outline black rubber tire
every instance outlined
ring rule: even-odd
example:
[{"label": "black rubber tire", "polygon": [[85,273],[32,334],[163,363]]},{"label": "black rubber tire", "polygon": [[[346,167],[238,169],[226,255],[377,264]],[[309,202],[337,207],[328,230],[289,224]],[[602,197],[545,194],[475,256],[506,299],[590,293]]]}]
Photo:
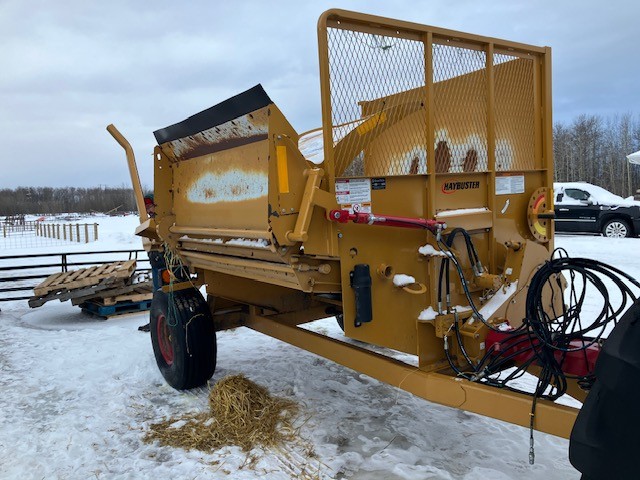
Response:
[{"label": "black rubber tire", "polygon": [[[189,389],[203,385],[210,379],[215,371],[217,354],[216,336],[214,324],[209,307],[199,291],[192,289],[185,289],[168,294],[159,290],[155,291],[150,310],[150,326],[151,340],[158,368],[169,385],[178,390]],[[174,307],[169,309],[170,301]]]},{"label": "black rubber tire", "polygon": [[605,237],[618,238],[623,238],[630,237],[632,233],[630,226],[627,221],[618,218],[614,218],[605,222],[602,229],[602,232]]}]

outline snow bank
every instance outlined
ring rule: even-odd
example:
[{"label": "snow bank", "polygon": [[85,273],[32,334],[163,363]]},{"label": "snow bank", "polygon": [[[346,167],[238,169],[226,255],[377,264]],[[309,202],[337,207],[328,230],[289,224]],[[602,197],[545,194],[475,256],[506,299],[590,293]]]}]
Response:
[{"label": "snow bank", "polygon": [[[102,321],[89,317],[68,303],[50,303],[31,311],[24,302],[12,302],[11,308],[0,302],[0,384],[4,401],[0,413],[0,477],[9,479],[74,478],[201,478],[262,479],[285,480],[299,478],[309,455],[296,450],[252,452],[260,457],[252,468],[239,448],[225,448],[211,455],[145,444],[142,440],[148,425],[162,418],[207,409],[208,387],[180,393],[166,385],[156,366],[148,335],[137,331],[137,327],[147,322],[148,315],[143,313]],[[244,328],[218,333],[218,366],[213,381],[238,372],[267,387],[274,395],[287,396],[306,406],[309,418],[301,433],[312,442],[316,456],[306,471],[320,467],[319,479],[381,480],[458,479],[578,480],[579,476],[567,460],[568,441],[536,432],[536,465],[528,465],[528,429],[434,404],[312,354]],[[640,246],[640,240],[577,236],[557,236],[556,246],[566,248],[571,255],[597,258],[623,269],[635,277],[640,277],[640,258],[623,254]],[[138,248],[141,240],[132,233],[138,223],[136,217],[107,218],[113,229],[110,234],[106,224],[101,248]],[[331,337],[344,338],[333,317],[304,325]],[[424,315],[436,315],[432,307]],[[93,244],[79,246],[93,250]]]}]

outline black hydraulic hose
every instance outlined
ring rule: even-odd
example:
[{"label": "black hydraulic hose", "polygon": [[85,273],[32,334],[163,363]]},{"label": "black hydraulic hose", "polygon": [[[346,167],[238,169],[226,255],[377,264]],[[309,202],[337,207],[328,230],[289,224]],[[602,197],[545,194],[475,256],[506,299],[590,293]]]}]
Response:
[{"label": "black hydraulic hose", "polygon": [[[588,259],[560,257],[552,259],[544,264],[531,280],[526,302],[526,317],[529,330],[548,348],[565,352],[584,350],[600,340],[604,332],[604,327],[612,320],[615,324],[629,304],[635,302],[636,296],[628,285],[620,276],[639,289],[639,282],[615,268],[597,261]],[[569,299],[574,305],[562,309],[562,318],[550,318],[542,301],[543,290],[552,278],[564,273],[572,280],[569,289]],[[582,326],[580,315],[583,303],[586,298],[589,284],[602,296],[603,304],[595,319],[588,325]],[[603,277],[612,282],[620,291],[620,303],[614,308],[610,303],[610,290],[603,281]],[[583,342],[577,347],[569,347],[571,339],[581,338],[598,329],[598,333],[590,338],[589,342]],[[575,292],[577,278],[582,283],[582,290],[579,295]]]},{"label": "black hydraulic hose", "polygon": [[[501,331],[486,320],[479,311],[472,298],[461,266],[455,255],[444,242],[438,240],[438,244],[448,257],[453,263],[459,276],[465,295],[470,306],[477,318],[491,330],[496,331]],[[508,332],[514,334],[524,329],[524,324]]]},{"label": "black hydraulic hose", "polygon": [[[459,227],[452,230],[445,240],[445,244],[451,248],[457,235],[459,234],[463,235],[470,264],[475,273],[477,267],[480,263],[478,254],[474,244],[469,234],[465,229]],[[450,292],[449,263],[449,259],[446,258],[441,261],[438,279],[438,295],[437,297],[438,305],[442,305],[442,288],[443,272],[446,272],[446,289],[447,299]]]},{"label": "black hydraulic hose", "polygon": [[460,350],[462,353],[468,365],[472,368],[474,372],[477,372],[477,366],[473,363],[471,359],[468,355],[464,346],[460,331],[460,328],[458,324],[458,320],[457,315],[454,314],[455,318],[454,319],[454,329],[457,341],[459,345]]},{"label": "black hydraulic hose", "polygon": [[[452,369],[459,375],[472,381],[480,381],[489,385],[521,393],[532,393],[509,385],[511,381],[522,376],[532,364],[540,366],[539,380],[533,393],[534,398],[556,399],[567,391],[567,378],[576,378],[580,384],[588,387],[593,381],[593,373],[579,376],[565,374],[561,368],[568,352],[584,351],[585,365],[588,359],[586,349],[600,341],[609,322],[617,323],[618,319],[638,297],[630,287],[640,288],[640,282],[615,267],[593,260],[581,258],[570,258],[563,249],[554,251],[551,259],[540,266],[528,283],[528,290],[525,308],[526,315],[520,327],[504,332],[489,323],[480,313],[473,300],[459,260],[451,249],[455,237],[459,234],[464,235],[470,262],[475,266],[478,256],[467,232],[462,229],[454,229],[445,241],[438,239],[438,245],[447,257],[441,262],[438,283],[438,301],[442,303],[442,283],[446,273],[447,294],[450,283],[448,276],[452,262],[461,282],[464,294],[475,316],[491,330],[510,335],[500,345],[500,352],[494,343],[475,365],[465,350],[458,320],[453,325],[456,339],[470,371],[464,372],[454,363],[445,339],[445,355]],[[583,306],[587,300],[593,301],[593,292],[602,297],[602,307],[586,325],[581,317]],[[517,366],[503,379],[493,377],[519,357],[530,355],[528,359]],[[605,282],[610,282],[619,292],[619,296],[611,296],[611,286]],[[566,291],[561,275],[569,282]],[[579,346],[570,344],[574,339],[580,340]],[[531,410],[535,414],[535,402]],[[587,291],[592,287],[596,292]]]}]

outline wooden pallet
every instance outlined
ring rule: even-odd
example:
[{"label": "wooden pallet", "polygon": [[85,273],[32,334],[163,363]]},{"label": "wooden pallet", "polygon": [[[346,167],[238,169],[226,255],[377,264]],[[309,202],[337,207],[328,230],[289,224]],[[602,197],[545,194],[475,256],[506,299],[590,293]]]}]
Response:
[{"label": "wooden pallet", "polygon": [[53,274],[40,284],[34,288],[34,296],[41,297],[53,292],[61,290],[71,290],[98,285],[103,279],[110,278],[129,278],[135,270],[136,264],[136,260],[130,260],[126,261],[120,261],[72,271]]},{"label": "wooden pallet", "polygon": [[75,299],[82,298],[91,298],[103,290],[123,287],[128,279],[111,277],[101,280],[99,284],[72,290],[63,289],[54,291],[42,296],[34,296],[29,299],[28,303],[31,308],[42,306],[43,304],[53,300],[57,300],[61,301],[72,300],[72,303]]},{"label": "wooden pallet", "polygon": [[113,291],[124,288],[126,283],[130,283],[130,278],[135,270],[136,260],[129,260],[110,263],[68,272],[61,272],[50,276],[34,289],[34,296],[29,299],[28,303],[31,308],[38,307],[52,300],[66,301],[71,299],[77,305],[81,300],[85,300],[96,296],[105,291]]},{"label": "wooden pallet", "polygon": [[114,316],[145,311],[150,309],[151,300],[147,300],[134,302],[120,302],[114,305],[109,305],[105,306],[91,300],[81,304],[82,311],[106,319]]},{"label": "wooden pallet", "polygon": [[96,291],[84,296],[73,298],[72,305],[79,305],[89,300],[95,303],[105,306],[115,305],[120,302],[138,302],[151,300],[153,296],[153,282],[147,282],[121,286],[114,288]]}]

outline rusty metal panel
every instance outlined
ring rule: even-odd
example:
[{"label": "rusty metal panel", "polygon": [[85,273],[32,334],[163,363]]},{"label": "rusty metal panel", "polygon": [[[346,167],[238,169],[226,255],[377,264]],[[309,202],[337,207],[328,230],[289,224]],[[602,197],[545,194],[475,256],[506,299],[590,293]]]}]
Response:
[{"label": "rusty metal panel", "polygon": [[[249,237],[251,231],[268,231],[269,155],[268,129],[269,125],[269,107],[272,103],[260,85],[222,102],[181,122],[153,132],[160,144],[159,149],[169,161],[161,173],[162,178],[170,177],[173,221],[177,227],[214,228],[220,230],[230,230],[247,231]],[[167,165],[172,173],[167,172]]]},{"label": "rusty metal panel", "polygon": [[172,157],[177,160],[184,160],[266,139],[268,131],[267,108],[272,102],[260,84],[250,89],[188,118],[183,121],[154,132],[155,137],[165,152],[170,152]]},{"label": "rusty metal panel", "polygon": [[211,227],[222,229],[257,230],[268,230],[268,157],[269,147],[267,139],[245,145],[173,164],[173,186],[174,210],[176,224],[180,226]]},{"label": "rusty metal panel", "polygon": [[170,151],[174,159],[179,161],[207,155],[267,139],[268,129],[268,107],[264,107],[194,134],[167,142],[161,145],[163,151]]}]

